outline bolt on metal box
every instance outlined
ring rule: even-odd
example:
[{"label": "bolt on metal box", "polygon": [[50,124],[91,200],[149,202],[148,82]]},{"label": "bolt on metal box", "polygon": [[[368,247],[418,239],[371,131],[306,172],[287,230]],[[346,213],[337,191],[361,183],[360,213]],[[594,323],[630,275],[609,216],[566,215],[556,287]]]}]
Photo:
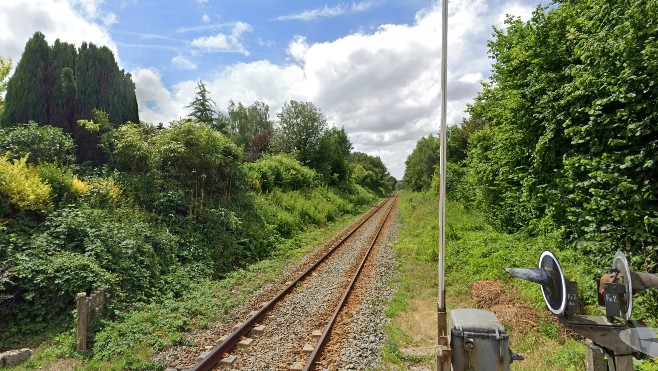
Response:
[{"label": "bolt on metal box", "polygon": [[480,371],[497,370],[509,370],[512,357],[508,342],[508,335],[494,313],[485,310],[475,309],[455,309],[450,312],[449,320],[450,336],[450,345],[452,352],[452,370],[457,371],[476,370]]}]

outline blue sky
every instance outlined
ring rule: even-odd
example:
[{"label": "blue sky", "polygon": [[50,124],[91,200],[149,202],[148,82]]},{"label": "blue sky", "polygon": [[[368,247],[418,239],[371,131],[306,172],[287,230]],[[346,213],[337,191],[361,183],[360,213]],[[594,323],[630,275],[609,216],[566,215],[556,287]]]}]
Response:
[{"label": "blue sky", "polygon": [[[279,0],[161,0],[12,0],[0,2],[0,55],[19,61],[26,40],[36,31],[42,31],[51,43],[57,38],[78,45],[84,41],[109,46],[115,53],[121,67],[133,75],[142,120],[153,123],[166,122],[188,115],[186,106],[194,96],[196,81],[204,80],[219,110],[225,110],[230,99],[247,104],[259,100],[269,104],[273,120],[283,103],[291,99],[313,102],[326,116],[330,124],[345,128],[356,150],[380,156],[396,179],[403,178],[405,160],[421,136],[439,132],[440,2],[425,0],[301,1]],[[502,27],[506,13],[527,19],[540,2],[527,0],[450,0],[448,83],[448,122],[457,124],[465,114],[464,109],[480,88],[480,81],[489,77],[490,63],[485,42],[491,37],[493,26]]]}]

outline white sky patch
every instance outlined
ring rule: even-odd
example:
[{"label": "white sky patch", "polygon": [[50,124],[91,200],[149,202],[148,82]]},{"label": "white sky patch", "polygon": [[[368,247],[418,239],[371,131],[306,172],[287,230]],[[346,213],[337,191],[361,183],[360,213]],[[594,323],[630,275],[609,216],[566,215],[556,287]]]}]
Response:
[{"label": "white sky patch", "polygon": [[204,23],[208,23],[210,20],[210,16],[209,18],[208,14],[203,14],[202,17],[202,22]]},{"label": "white sky patch", "polygon": [[469,83],[476,83],[483,80],[483,76],[482,73],[478,72],[476,73],[468,73],[459,78],[459,81]]},{"label": "white sky patch", "polygon": [[217,35],[200,37],[192,40],[191,45],[209,52],[217,51],[224,52],[232,52],[241,53],[245,55],[249,55],[249,53],[243,45],[243,34],[252,31],[251,25],[242,22],[231,23],[231,34],[218,33]]},{"label": "white sky patch", "polygon": [[512,2],[505,6],[498,17],[496,26],[500,28],[504,25],[504,22],[508,14],[513,16],[520,17],[524,21],[529,20],[532,16],[532,14],[536,7],[521,3],[517,2]]},{"label": "white sky patch", "polygon": [[[136,93],[139,109],[140,120],[156,124],[161,122],[166,123],[180,117],[187,116],[184,107],[187,104],[184,97],[179,100],[175,99],[164,86],[159,72],[153,68],[139,68],[131,72],[136,86]],[[193,97],[194,91],[191,92]]]},{"label": "white sky patch", "polygon": [[193,70],[197,69],[197,65],[188,59],[181,55],[178,55],[171,59],[172,64],[176,67],[176,68],[184,70]]},{"label": "white sky patch", "polygon": [[309,21],[319,18],[329,18],[339,16],[345,14],[352,14],[362,12],[370,8],[375,4],[371,1],[365,1],[367,2],[354,3],[350,5],[346,4],[339,4],[330,8],[327,4],[322,8],[318,8],[310,10],[306,10],[298,13],[278,17],[274,20],[281,21],[288,21],[292,20]]},{"label": "white sky patch", "polygon": [[14,0],[10,1],[0,1],[0,52],[4,56],[10,56],[16,64],[21,56],[26,42],[37,31],[41,31],[51,45],[57,39],[80,46],[83,41],[91,42],[97,45],[110,47],[118,61],[119,59],[117,47],[110,35],[107,28],[107,22],[112,23],[116,21],[116,17],[112,17],[112,13],[103,12],[99,8],[103,1],[85,0],[71,1],[71,2],[52,0]]},{"label": "white sky patch", "polygon": [[229,50],[230,46],[229,44],[228,37],[224,34],[218,34],[216,35],[197,38],[192,41],[191,45],[210,51],[215,50]]},{"label": "white sky patch", "polygon": [[309,46],[306,41],[306,38],[302,36],[296,36],[289,44],[287,49],[287,53],[297,61],[302,62],[305,56],[305,55],[309,48]]}]

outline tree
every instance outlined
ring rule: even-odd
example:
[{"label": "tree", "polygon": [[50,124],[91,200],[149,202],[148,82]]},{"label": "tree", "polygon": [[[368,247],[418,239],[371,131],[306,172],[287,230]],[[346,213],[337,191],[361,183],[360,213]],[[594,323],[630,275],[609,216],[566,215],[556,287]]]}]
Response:
[{"label": "tree", "polygon": [[202,80],[198,81],[195,97],[191,103],[185,108],[190,108],[191,112],[188,118],[204,124],[210,127],[215,127],[216,118],[217,114],[215,109],[216,105],[214,101],[209,96],[209,92]]},{"label": "tree", "polygon": [[505,29],[495,31],[493,40],[489,42],[490,54],[494,60],[491,78],[469,110],[486,121],[486,128],[471,137],[468,165],[486,214],[499,228],[515,231],[539,220],[563,230],[565,236],[597,259],[607,259],[617,249],[623,249],[638,266],[655,271],[658,252],[655,242],[658,234],[658,209],[656,202],[658,171],[658,116],[655,111],[658,104],[658,72],[655,61],[658,57],[658,1],[609,2],[598,0],[584,2],[565,0],[558,2],[559,6],[535,11],[529,22],[508,18]]},{"label": "tree", "polygon": [[5,105],[1,122],[4,127],[31,121],[42,123],[48,123],[47,109],[48,95],[46,91],[44,82],[49,58],[49,48],[43,33],[37,32],[28,41],[14,73],[7,83],[7,90],[5,98]]},{"label": "tree", "polygon": [[386,193],[393,190],[396,182],[395,178],[392,179],[385,165],[382,161],[380,157],[370,155],[360,152],[355,152],[350,154],[350,162],[352,169],[352,179],[357,183],[375,192],[381,192]]},{"label": "tree", "polygon": [[12,62],[11,58],[6,59],[0,56],[0,118],[4,109],[4,94],[7,88],[7,82],[6,80],[11,70]]},{"label": "tree", "polygon": [[344,129],[345,128],[338,129],[334,127],[326,131],[322,137],[319,144],[319,150],[317,153],[318,157],[314,160],[315,166],[324,177],[327,184],[336,185],[345,183],[350,176],[350,168],[348,162],[352,148],[352,144]]},{"label": "tree", "polygon": [[272,136],[273,125],[269,118],[269,106],[263,102],[258,101],[247,107],[240,103],[237,104],[231,99],[228,110],[229,129],[230,135],[236,143],[244,149],[245,161],[252,162],[260,158],[267,149],[270,140]]},{"label": "tree", "polygon": [[94,118],[94,109],[107,113],[108,119],[115,126],[128,121],[139,122],[135,88],[131,75],[119,69],[112,52],[106,47],[100,47],[84,42],[78,50],[71,44],[57,40],[50,48],[42,33],[36,32],[28,42],[14,74],[7,83],[7,93],[5,99],[5,108],[0,121],[3,126],[10,126],[31,121],[62,128],[68,133],[72,134],[78,150],[78,161],[90,161],[97,166],[105,161],[102,152],[98,149],[99,135],[95,133],[90,133],[77,125],[77,120],[89,120]]},{"label": "tree", "polygon": [[327,129],[327,121],[323,114],[310,102],[299,102],[292,100],[283,104],[281,112],[277,114],[278,122],[278,130],[276,134],[276,146],[278,151],[292,153],[301,163],[317,170],[317,160],[321,155],[319,151],[320,145],[320,141]]},{"label": "tree", "polygon": [[432,178],[438,170],[440,154],[440,138],[430,135],[422,138],[417,142],[416,146],[405,162],[406,167],[403,179],[406,186],[415,191],[420,191],[429,189]]}]

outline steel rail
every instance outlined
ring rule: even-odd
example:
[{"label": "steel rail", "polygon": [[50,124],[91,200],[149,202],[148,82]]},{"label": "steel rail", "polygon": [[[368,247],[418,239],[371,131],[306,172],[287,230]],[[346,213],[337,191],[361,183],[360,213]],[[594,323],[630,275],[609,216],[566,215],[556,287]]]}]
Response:
[{"label": "steel rail", "polygon": [[389,197],[379,205],[353,229],[345,236],[338,240],[334,246],[295,280],[279,293],[236,329],[221,343],[211,350],[209,354],[198,364],[194,368],[195,371],[208,371],[213,369],[222,358],[224,354],[229,352],[241,339],[241,337],[250,331],[274,306],[278,302],[290,292],[298,283],[308,276],[349,238],[376,214],[392,198]]},{"label": "steel rail", "polygon": [[376,243],[389,217],[395,203],[395,200],[389,208],[383,222],[379,227],[368,249],[352,279],[349,285],[343,294],[340,302],[336,308],[331,318],[325,327],[321,336],[318,340],[313,350],[303,368],[303,371],[307,371],[310,370],[320,357],[322,349],[327,341],[330,333],[339,314],[344,307],[364,267],[366,262]]}]

